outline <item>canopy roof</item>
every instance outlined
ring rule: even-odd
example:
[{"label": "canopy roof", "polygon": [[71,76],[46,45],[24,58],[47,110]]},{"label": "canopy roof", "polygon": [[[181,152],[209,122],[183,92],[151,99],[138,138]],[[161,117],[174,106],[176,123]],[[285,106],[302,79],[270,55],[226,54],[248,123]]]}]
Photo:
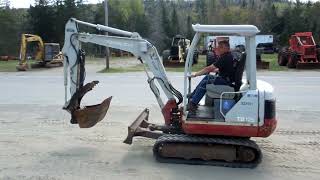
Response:
[{"label": "canopy roof", "polygon": [[197,24],[192,26],[195,32],[209,33],[220,34],[232,35],[247,36],[253,36],[260,32],[256,26],[252,25],[203,25]]}]

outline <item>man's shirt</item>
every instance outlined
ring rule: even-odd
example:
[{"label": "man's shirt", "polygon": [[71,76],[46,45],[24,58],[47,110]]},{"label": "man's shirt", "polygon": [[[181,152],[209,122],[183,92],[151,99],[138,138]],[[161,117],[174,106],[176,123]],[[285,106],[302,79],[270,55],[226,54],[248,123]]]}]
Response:
[{"label": "man's shirt", "polygon": [[213,64],[215,67],[219,68],[219,76],[223,78],[231,83],[234,82],[235,73],[234,64],[233,56],[232,56],[231,52],[228,52],[223,54],[219,57],[218,61]]}]

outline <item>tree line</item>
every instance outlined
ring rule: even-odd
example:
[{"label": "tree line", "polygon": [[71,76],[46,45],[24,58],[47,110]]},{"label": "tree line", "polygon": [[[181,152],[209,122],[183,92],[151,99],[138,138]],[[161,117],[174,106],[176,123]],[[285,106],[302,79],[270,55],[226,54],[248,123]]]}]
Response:
[{"label": "tree line", "polygon": [[[193,33],[191,25],[196,23],[205,24],[252,24],[257,26],[263,34],[273,34],[278,45],[287,45],[289,36],[295,32],[304,31],[312,31],[317,42],[320,42],[320,19],[318,18],[320,14],[320,2],[310,3],[303,3],[299,1],[294,2],[286,0],[174,0],[132,0],[128,1],[120,0],[109,0],[109,26],[129,31],[138,32],[143,37],[155,44],[160,52],[170,46],[171,38],[177,34],[181,34],[192,40]],[[98,24],[104,24],[104,2],[96,4],[87,4],[86,0],[36,0],[35,4],[25,9],[19,9],[11,8],[10,4],[10,0],[0,0],[0,55],[18,55],[19,50],[20,36],[23,33],[28,33],[40,35],[45,42],[57,42],[63,45],[64,37],[64,27],[67,21],[71,16],[81,20]],[[84,45],[87,52],[93,54],[103,54],[104,48],[94,45]],[[83,31],[94,33],[101,33],[96,30],[83,27]]]}]

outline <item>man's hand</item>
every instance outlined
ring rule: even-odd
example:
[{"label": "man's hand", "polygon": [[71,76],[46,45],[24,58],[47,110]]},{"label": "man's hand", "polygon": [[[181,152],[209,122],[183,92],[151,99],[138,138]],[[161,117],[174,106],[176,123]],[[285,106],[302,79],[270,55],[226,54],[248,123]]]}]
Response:
[{"label": "man's hand", "polygon": [[189,76],[192,78],[197,77],[196,73],[193,73]]},{"label": "man's hand", "polygon": [[193,73],[187,77],[193,78],[199,76],[205,75],[211,72],[217,72],[218,70],[217,66],[216,68],[213,64],[211,65],[210,65],[195,73]]}]

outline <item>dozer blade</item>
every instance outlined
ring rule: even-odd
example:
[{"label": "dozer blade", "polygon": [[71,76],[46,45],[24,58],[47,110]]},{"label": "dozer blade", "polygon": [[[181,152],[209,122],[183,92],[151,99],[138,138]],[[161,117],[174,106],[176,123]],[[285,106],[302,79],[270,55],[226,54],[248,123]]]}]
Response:
[{"label": "dozer blade", "polygon": [[112,97],[112,96],[106,99],[100,104],[89,106],[85,106],[84,108],[80,109],[77,110],[73,112],[73,116],[77,121],[79,125],[80,128],[89,128],[94,126],[95,125],[104,118],[109,108]]},{"label": "dozer blade", "polygon": [[146,108],[136,119],[128,128],[128,133],[127,137],[123,142],[126,144],[132,144],[133,138],[133,137],[138,136],[146,137],[149,138],[156,139],[163,135],[163,133],[152,131],[149,128],[151,124],[148,121],[149,113],[149,109]]},{"label": "dozer blade", "polygon": [[87,85],[81,87],[71,98],[67,106],[62,109],[64,109],[71,113],[71,123],[74,124],[79,124],[80,129],[81,128],[89,128],[94,126],[95,125],[104,118],[109,108],[112,97],[112,96],[106,99],[101,103],[96,105],[86,106],[83,108],[80,107],[80,103],[83,96],[88,92],[93,89],[93,87],[99,83],[98,81],[94,81],[90,83],[85,84]]}]

